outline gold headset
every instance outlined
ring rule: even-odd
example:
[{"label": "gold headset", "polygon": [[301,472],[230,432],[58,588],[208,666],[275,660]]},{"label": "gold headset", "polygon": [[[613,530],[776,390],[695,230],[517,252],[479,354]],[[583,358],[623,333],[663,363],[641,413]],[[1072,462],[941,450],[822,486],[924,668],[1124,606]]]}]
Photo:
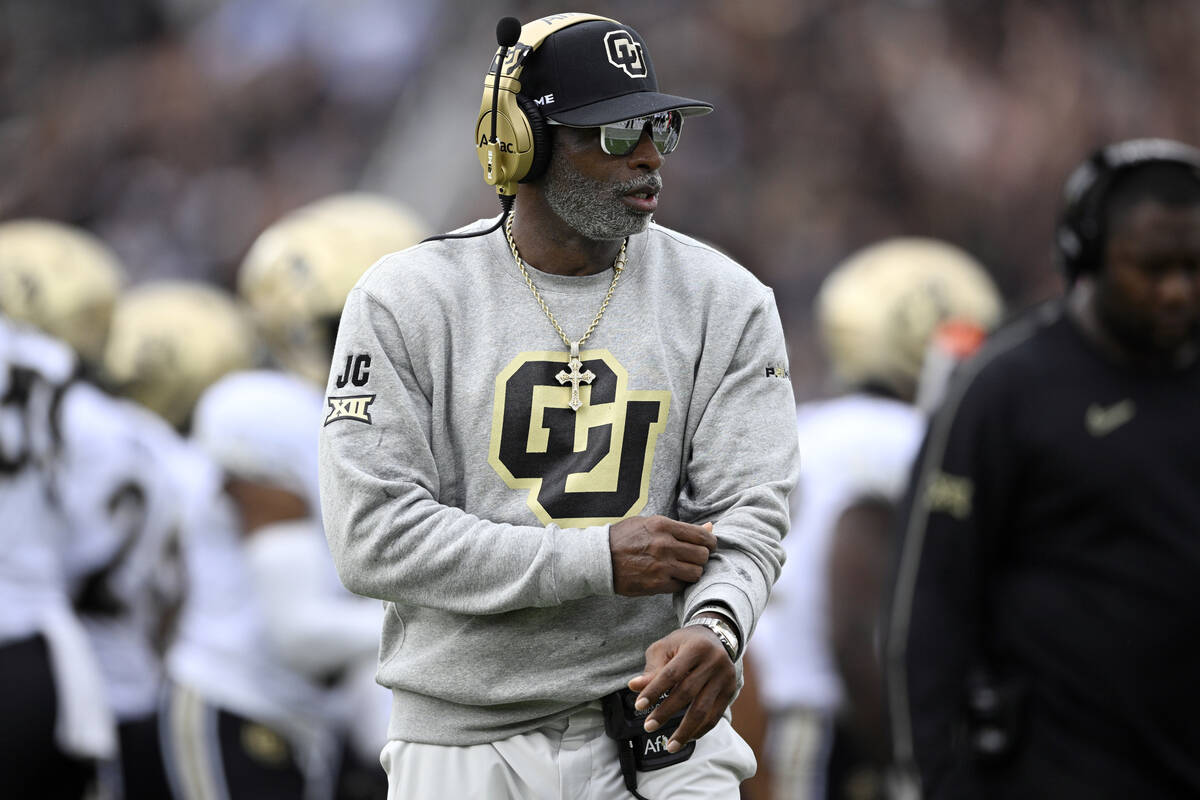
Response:
[{"label": "gold headset", "polygon": [[495,186],[501,199],[515,197],[518,182],[533,180],[545,170],[550,154],[550,132],[539,108],[533,100],[519,94],[521,88],[520,77],[526,60],[551,35],[569,26],[588,21],[616,21],[606,17],[583,13],[561,13],[535,20],[521,27],[515,18],[506,17],[497,24],[497,39],[500,46],[485,77],[483,97],[475,128],[475,141],[486,184]]}]

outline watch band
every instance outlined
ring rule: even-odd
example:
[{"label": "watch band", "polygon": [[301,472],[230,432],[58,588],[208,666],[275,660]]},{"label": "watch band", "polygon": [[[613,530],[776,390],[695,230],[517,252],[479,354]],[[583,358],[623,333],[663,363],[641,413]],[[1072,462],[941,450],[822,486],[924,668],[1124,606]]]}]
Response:
[{"label": "watch band", "polygon": [[726,651],[732,661],[736,661],[739,644],[737,635],[729,624],[723,620],[712,617],[694,617],[685,623],[685,627],[695,625],[702,625],[713,631],[718,637]]},{"label": "watch band", "polygon": [[702,606],[692,611],[688,616],[689,620],[701,614],[708,613],[718,614],[733,620],[733,613],[729,608],[721,604],[710,603]]}]

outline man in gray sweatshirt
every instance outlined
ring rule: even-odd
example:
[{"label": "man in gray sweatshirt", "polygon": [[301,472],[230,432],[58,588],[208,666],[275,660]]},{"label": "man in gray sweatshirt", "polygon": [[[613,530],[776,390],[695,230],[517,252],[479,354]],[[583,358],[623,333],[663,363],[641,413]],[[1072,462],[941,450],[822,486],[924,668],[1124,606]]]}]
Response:
[{"label": "man in gray sweatshirt", "polygon": [[320,440],[322,501],[327,535],[342,580],[351,590],[386,602],[378,681],[394,690],[388,743],[382,754],[392,798],[624,798],[732,798],[755,767],[753,755],[729,724],[728,706],[740,685],[739,657],[778,575],[798,457],[785,343],[772,292],[749,272],[709,246],[654,223],[664,158],[677,145],[684,117],[710,112],[708,103],[660,93],[646,47],[635,30],[590,14],[559,14],[529,23],[501,20],[500,48],[488,74],[475,137],[487,181],[497,187],[506,213],[382,259],[365,274],[347,300],[335,349]]}]

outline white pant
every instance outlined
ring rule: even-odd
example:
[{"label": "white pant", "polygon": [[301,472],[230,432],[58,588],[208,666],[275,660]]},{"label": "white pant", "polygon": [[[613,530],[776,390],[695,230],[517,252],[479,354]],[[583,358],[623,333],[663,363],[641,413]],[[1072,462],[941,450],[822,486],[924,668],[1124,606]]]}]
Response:
[{"label": "white pant", "polygon": [[[621,775],[615,741],[606,735],[598,702],[556,723],[525,734],[486,744],[467,746],[444,746],[389,740],[379,759],[389,777],[388,800],[444,800],[448,798],[491,800],[632,800]],[[690,760],[658,770],[638,773],[638,793],[650,800],[738,800],[740,783],[754,774],[757,766],[751,749],[734,730],[725,718],[698,742]]]}]

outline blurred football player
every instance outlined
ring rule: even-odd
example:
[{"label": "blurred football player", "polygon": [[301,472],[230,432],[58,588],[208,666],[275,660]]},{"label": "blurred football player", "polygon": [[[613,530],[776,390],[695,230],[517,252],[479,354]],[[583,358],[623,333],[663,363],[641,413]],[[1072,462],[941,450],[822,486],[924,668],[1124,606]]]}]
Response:
[{"label": "blurred football player", "polygon": [[246,313],[233,296],[218,287],[200,282],[167,280],[141,284],[123,293],[114,310],[103,363],[105,379],[122,394],[148,407],[180,431],[188,431],[190,416],[201,393],[224,374],[256,365],[261,356],[257,335]]},{"label": "blurred football player", "polygon": [[21,219],[0,223],[0,312],[12,319],[39,329],[69,345],[79,356],[79,366],[88,371],[101,363],[112,311],[121,287],[123,268],[117,256],[101,239],[82,229],[56,221],[40,219]]},{"label": "blurred football player", "polygon": [[167,662],[172,681],[165,735],[175,796],[188,800],[215,797],[264,797],[303,800],[331,797],[339,758],[337,694],[331,690],[347,667],[377,653],[379,612],[341,588],[322,536],[317,509],[317,454],[313,442],[323,403],[320,390],[297,377],[274,371],[246,371],[225,376],[202,395],[195,412],[191,439],[221,468],[220,486],[199,535],[188,540],[191,588]]},{"label": "blurred football player", "polygon": [[185,580],[179,556],[183,490],[178,477],[184,442],[167,423],[149,411],[107,395],[91,384],[78,382],[63,400],[63,436],[67,445],[56,483],[59,497],[70,526],[68,576],[75,607],[83,622],[104,674],[108,700],[117,720],[120,737],[120,769],[102,769],[101,778],[109,796],[131,798],[161,796],[166,787],[158,745],[157,707],[162,680],[162,656],[171,621],[181,601]]},{"label": "blurred football player", "polygon": [[120,761],[101,763],[101,783],[109,797],[159,795],[166,789],[157,755],[154,715],[160,674],[160,646],[155,640],[163,618],[178,593],[178,571],[169,569],[176,492],[165,478],[165,449],[177,438],[163,422],[136,405],[115,399],[94,385],[102,372],[101,360],[122,279],[120,261],[106,244],[84,230],[55,221],[31,219],[0,223],[0,304],[5,314],[60,338],[78,353],[77,368],[57,405],[56,429],[63,443],[52,477],[52,502],[63,527],[60,556],[66,588],[103,673],[104,687],[95,696],[108,704],[119,725]]},{"label": "blurred football player", "polygon": [[64,557],[69,532],[67,522],[55,497],[55,477],[62,454],[62,401],[76,368],[74,355],[66,345],[0,316],[0,520],[0,651],[0,767],[6,795],[71,800],[82,798],[93,780],[96,762],[116,753],[116,738],[100,672],[85,634],[70,605]]},{"label": "blurred football player", "polygon": [[[826,278],[815,301],[816,321],[840,396],[800,405],[797,419],[802,458],[800,480],[792,497],[792,529],[783,542],[789,556],[748,651],[770,716],[768,746],[774,798],[882,797],[880,766],[886,761],[880,669],[876,653],[876,631],[888,545],[887,532],[891,506],[903,489],[926,424],[917,395],[935,402],[950,365],[979,343],[1001,316],[1001,297],[984,268],[962,249],[933,239],[897,238],[879,242],[851,255]],[[868,793],[850,795],[847,785],[853,781],[860,791]]]},{"label": "blurred football player", "polygon": [[[105,696],[119,724],[121,762],[101,765],[101,781],[108,796],[157,797],[168,791],[158,749],[157,712],[163,641],[184,583],[178,557],[182,504],[188,491],[178,472],[188,459],[178,434],[162,419],[140,404],[114,397],[92,383],[118,376],[117,388],[131,391],[177,421],[189,402],[186,381],[163,388],[138,379],[142,372],[181,378],[180,366],[168,374],[159,362],[176,363],[173,335],[192,339],[191,356],[205,355],[204,345],[222,346],[218,313],[194,310],[205,302],[221,310],[211,291],[182,287],[138,289],[120,296],[120,263],[99,238],[56,221],[26,220],[0,224],[0,279],[11,291],[4,292],[5,311],[62,338],[77,349],[81,369],[61,400],[62,455],[54,476],[54,496],[67,532],[63,553],[65,579],[76,610],[84,624],[105,678]],[[191,359],[189,378],[201,384],[217,376],[213,362],[223,369],[248,365],[248,361]],[[166,319],[172,335],[154,335],[155,325]],[[237,335],[249,336],[248,323]],[[220,298],[232,309],[232,298]]]},{"label": "blurred football player", "polygon": [[274,360],[282,369],[297,374],[322,387],[328,376],[338,320],[348,293],[367,268],[384,255],[416,245],[428,232],[427,225],[409,208],[386,196],[362,192],[332,195],[291,212],[264,230],[251,246],[238,272],[238,293],[248,305]]},{"label": "blurred football player", "polygon": [[[390,197],[360,191],[329,196],[289,213],[260,234],[247,253],[238,274],[238,290],[251,312],[273,360],[281,368],[322,388],[328,376],[337,325],[347,294],[367,268],[384,256],[417,243],[429,231],[425,222],[413,211]],[[376,654],[374,647],[358,664],[348,667],[340,686],[347,746],[339,780],[339,797],[345,800],[386,796],[386,777],[378,761],[378,754],[386,742],[386,729],[391,706],[391,693],[375,682]],[[321,552],[333,570],[322,530],[316,527]],[[360,598],[378,616],[382,614],[382,604]],[[338,581],[332,592],[353,598]],[[304,442],[315,449],[315,440],[305,432]],[[371,638],[377,648],[380,628],[376,627]]]},{"label": "blurred football player", "polygon": [[[124,479],[106,517],[141,532],[136,541],[127,535],[117,557],[84,581],[79,596],[88,609],[98,652],[112,664],[110,684],[130,735],[122,739],[123,755],[139,764],[140,771],[124,768],[120,785],[127,797],[170,796],[160,733],[165,724],[159,712],[166,670],[162,661],[188,593],[197,587],[197,578],[187,558],[191,542],[207,536],[208,513],[219,492],[219,470],[203,453],[178,434],[187,429],[200,392],[226,373],[253,366],[258,350],[252,326],[232,295],[206,283],[183,281],[155,281],[124,291],[115,304],[102,364],[96,372],[140,414],[137,425],[114,431],[99,445],[121,456],[107,455],[109,480]],[[95,413],[79,427],[105,428]],[[84,503],[91,496],[81,491]]]}]

